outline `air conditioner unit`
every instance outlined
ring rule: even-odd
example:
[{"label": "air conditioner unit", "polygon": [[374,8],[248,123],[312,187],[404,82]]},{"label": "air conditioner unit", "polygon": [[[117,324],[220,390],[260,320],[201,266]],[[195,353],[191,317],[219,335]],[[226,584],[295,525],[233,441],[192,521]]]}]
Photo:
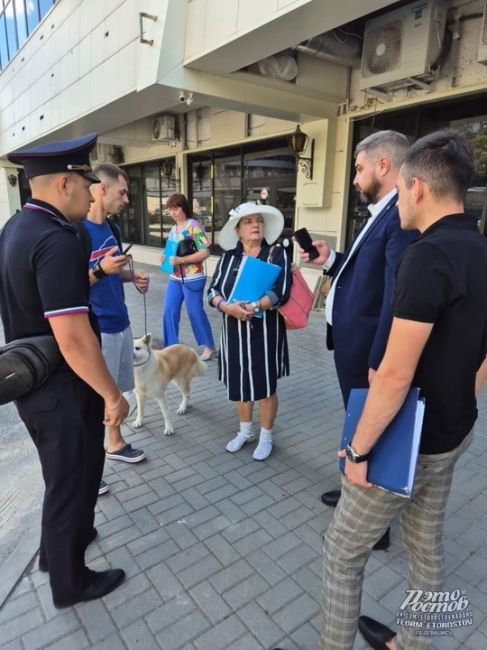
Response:
[{"label": "air conditioner unit", "polygon": [[486,65],[487,65],[487,3],[483,10],[483,14],[482,25],[480,35],[480,41],[478,50],[477,61]]},{"label": "air conditioner unit", "polygon": [[110,144],[106,144],[98,142],[91,155],[92,159],[98,162],[111,162],[114,151],[114,146]]},{"label": "air conditioner unit", "polygon": [[162,115],[152,121],[152,140],[157,142],[175,140],[176,138],[175,132],[176,120],[175,116],[167,114],[168,115]]},{"label": "air conditioner unit", "polygon": [[446,22],[447,9],[441,0],[422,0],[405,6],[368,21],[365,26],[361,65],[360,89],[386,91],[412,86],[423,87],[439,75],[435,65],[442,51]]}]

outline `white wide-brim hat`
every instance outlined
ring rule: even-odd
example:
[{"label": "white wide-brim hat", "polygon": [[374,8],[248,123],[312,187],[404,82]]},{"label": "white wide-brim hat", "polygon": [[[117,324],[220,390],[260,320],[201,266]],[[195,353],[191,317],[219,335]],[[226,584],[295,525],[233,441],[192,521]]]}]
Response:
[{"label": "white wide-brim hat", "polygon": [[247,202],[240,205],[229,213],[229,218],[223,227],[219,234],[218,241],[222,249],[227,250],[235,248],[239,240],[236,230],[236,226],[241,218],[259,213],[264,219],[264,237],[268,244],[274,243],[280,235],[284,227],[284,218],[280,210],[272,206],[266,205],[262,205],[251,202]]}]

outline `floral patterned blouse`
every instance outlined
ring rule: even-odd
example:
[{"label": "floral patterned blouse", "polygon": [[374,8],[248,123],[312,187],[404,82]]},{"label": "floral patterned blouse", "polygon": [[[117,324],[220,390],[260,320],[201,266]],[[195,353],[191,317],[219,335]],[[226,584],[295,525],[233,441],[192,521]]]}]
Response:
[{"label": "floral patterned blouse", "polygon": [[[210,242],[207,236],[203,225],[195,219],[189,219],[182,230],[178,232],[176,224],[171,229],[168,239],[177,242],[187,239],[193,240],[198,250],[209,248]],[[196,263],[183,264],[183,270],[184,280],[193,280],[199,278],[204,277],[203,268],[203,261]],[[176,266],[170,276],[173,279],[181,280],[181,266]]]}]

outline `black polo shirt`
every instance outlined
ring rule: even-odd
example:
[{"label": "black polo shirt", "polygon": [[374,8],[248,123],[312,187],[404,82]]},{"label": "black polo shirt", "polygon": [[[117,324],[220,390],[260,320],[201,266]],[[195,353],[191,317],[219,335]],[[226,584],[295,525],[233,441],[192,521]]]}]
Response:
[{"label": "black polo shirt", "polygon": [[477,409],[474,388],[476,372],[487,354],[487,239],[479,233],[476,218],[465,214],[447,215],[433,224],[414,242],[406,249],[396,271],[396,282],[393,297],[393,315],[398,318],[435,324],[420,359],[412,386],[419,386],[426,401],[425,415],[420,452],[428,454],[444,453],[457,447],[471,429],[477,417]]},{"label": "black polo shirt", "polygon": [[[89,284],[87,262],[75,229],[55,207],[38,200],[29,200],[22,210],[9,219],[0,234],[0,307],[6,341],[35,335],[52,333],[48,319],[53,316],[83,312],[89,313]],[[92,325],[96,331],[96,321],[92,318]]]}]

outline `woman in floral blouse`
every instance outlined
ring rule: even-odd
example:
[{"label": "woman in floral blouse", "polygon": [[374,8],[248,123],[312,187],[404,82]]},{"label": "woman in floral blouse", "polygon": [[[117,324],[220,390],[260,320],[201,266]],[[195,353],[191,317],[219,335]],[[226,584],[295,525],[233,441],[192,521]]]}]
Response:
[{"label": "woman in floral blouse", "polygon": [[[198,345],[204,347],[200,358],[206,361],[212,358],[215,351],[213,337],[210,324],[203,306],[203,295],[206,279],[203,269],[203,262],[209,255],[209,242],[203,226],[191,216],[191,212],[187,198],[182,194],[177,193],[170,196],[165,205],[175,223],[169,234],[169,239],[178,242],[185,240],[192,240],[197,251],[184,256],[172,256],[170,261],[174,268],[169,278],[164,302],[163,315],[163,337],[165,347],[179,342],[178,338],[181,308],[184,300],[194,336]],[[162,254],[162,262],[166,258]]]}]

